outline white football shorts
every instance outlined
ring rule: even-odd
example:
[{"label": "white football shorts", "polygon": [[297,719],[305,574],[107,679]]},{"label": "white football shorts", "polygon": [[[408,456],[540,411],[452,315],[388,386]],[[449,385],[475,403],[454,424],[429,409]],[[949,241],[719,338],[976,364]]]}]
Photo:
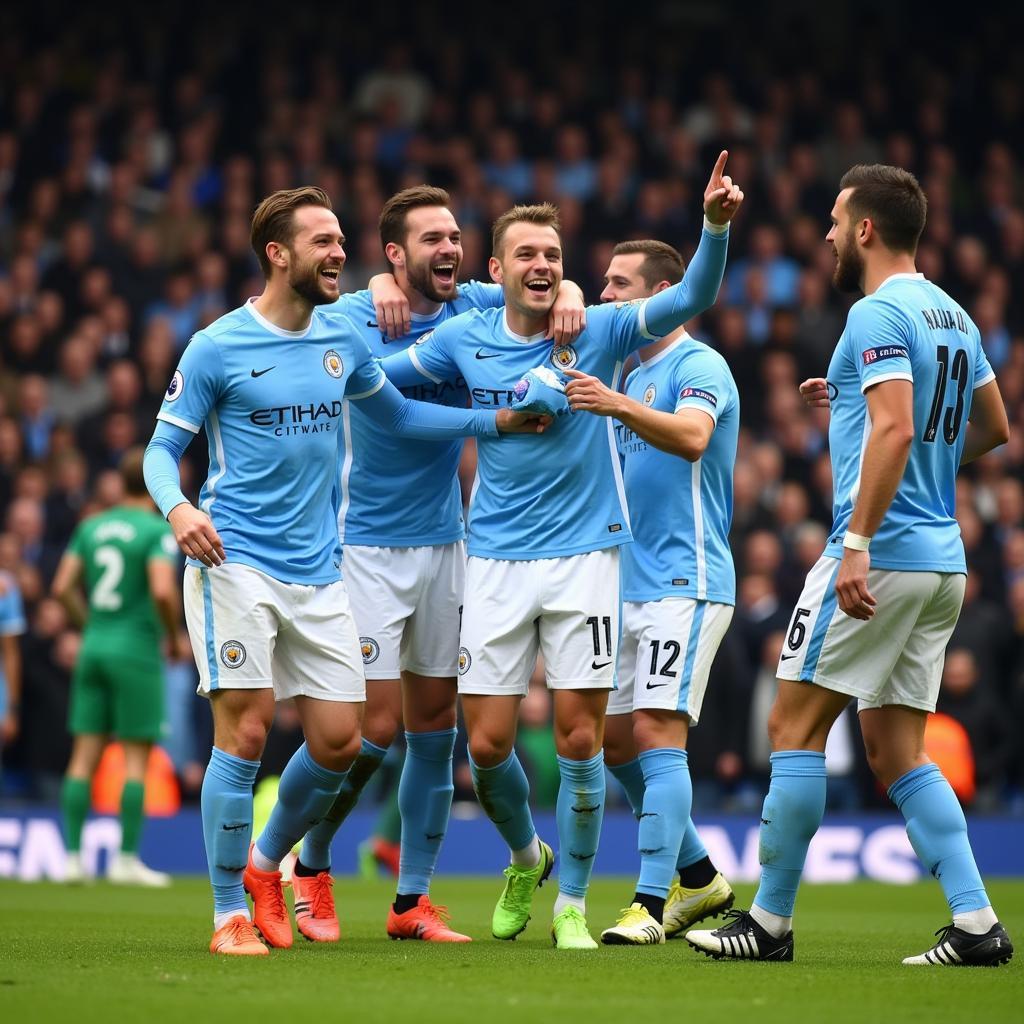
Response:
[{"label": "white football shorts", "polygon": [[549,689],[613,689],[620,632],[619,555],[617,547],[567,557],[519,561],[472,557],[468,559],[465,602],[459,656],[459,693],[498,695],[525,695],[539,650],[544,658]]},{"label": "white football shorts", "polygon": [[278,701],[301,695],[331,701],[364,702],[365,686],[358,636],[344,582],[308,586],[281,582],[254,568],[240,563],[227,563],[211,569],[188,566],[185,570],[183,590],[185,617],[200,679],[197,692],[206,696],[219,689],[273,689]]},{"label": "white football shorts", "polygon": [[693,726],[698,722],[712,664],[735,611],[731,605],[687,598],[666,598],[650,602],[623,602],[622,637],[618,663],[618,688],[609,697],[607,715],[626,714],[639,709],[678,711],[687,714]]},{"label": "white football shorts", "polygon": [[359,634],[366,680],[400,678],[401,669],[432,677],[456,677],[458,669],[459,636],[465,578],[465,544],[462,540],[444,545],[412,547],[382,547],[347,545],[343,549],[343,571]]},{"label": "white football shorts", "polygon": [[878,569],[869,570],[867,586],[877,601],[874,617],[866,621],[851,618],[839,609],[834,585],[841,561],[823,555],[810,571],[790,622],[777,673],[780,679],[808,682],[858,698],[859,710],[897,704],[926,711],[935,711],[946,647],[958,619],[967,580],[962,574]]}]

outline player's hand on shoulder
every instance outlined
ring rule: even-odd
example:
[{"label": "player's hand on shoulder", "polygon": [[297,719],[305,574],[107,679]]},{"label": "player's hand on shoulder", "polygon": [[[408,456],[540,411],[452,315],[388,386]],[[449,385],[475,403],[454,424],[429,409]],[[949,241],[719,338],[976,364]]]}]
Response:
[{"label": "player's hand on shoulder", "polygon": [[729,152],[723,149],[717,160],[704,193],[704,214],[710,222],[717,225],[725,225],[731,221],[744,200],[744,193],[724,171]]},{"label": "player's hand on shoulder", "polygon": [[563,280],[560,287],[554,304],[549,315],[548,334],[554,341],[556,346],[563,346],[573,343],[586,326],[586,306],[582,290],[573,282]]},{"label": "player's hand on shoulder", "polygon": [[496,425],[499,433],[543,433],[552,421],[552,417],[528,412],[517,412],[507,408],[503,408],[498,411],[496,418]]},{"label": "player's hand on shoulder", "polygon": [[182,502],[170,511],[167,518],[180,550],[187,556],[198,560],[208,567],[220,566],[226,557],[222,541],[208,515],[187,502]]},{"label": "player's hand on shoulder", "polygon": [[565,388],[570,407],[574,411],[584,411],[607,416],[614,415],[620,408],[624,396],[610,389],[598,378],[573,369],[568,369],[562,372],[573,379],[567,383]]},{"label": "player's hand on shoulder", "polygon": [[873,617],[877,601],[868,588],[868,571],[870,567],[870,552],[846,548],[836,579],[835,588],[840,609],[849,616],[859,620],[866,621]]},{"label": "player's hand on shoulder", "polygon": [[374,275],[368,283],[378,325],[391,341],[407,336],[411,330],[411,308],[408,299],[390,273]]},{"label": "player's hand on shoulder", "polygon": [[810,378],[799,384],[799,393],[808,407],[830,408],[829,392],[827,382],[824,378]]}]

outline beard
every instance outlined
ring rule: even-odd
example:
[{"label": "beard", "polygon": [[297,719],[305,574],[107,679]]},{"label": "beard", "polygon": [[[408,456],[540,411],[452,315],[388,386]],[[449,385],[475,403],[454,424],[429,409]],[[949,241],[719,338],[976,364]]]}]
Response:
[{"label": "beard", "polygon": [[407,264],[407,275],[410,286],[432,302],[443,303],[452,300],[457,293],[457,278],[460,265],[460,261],[456,259],[450,285],[444,288],[435,279],[428,262]]},{"label": "beard", "polygon": [[329,304],[338,299],[336,295],[327,294],[324,290],[320,278],[320,265],[311,263],[304,265],[300,264],[289,268],[288,284],[296,293],[311,305]]},{"label": "beard", "polygon": [[864,268],[863,259],[853,238],[848,236],[843,242],[842,247],[837,246],[836,251],[837,262],[833,275],[833,282],[836,288],[843,292],[860,292]]}]

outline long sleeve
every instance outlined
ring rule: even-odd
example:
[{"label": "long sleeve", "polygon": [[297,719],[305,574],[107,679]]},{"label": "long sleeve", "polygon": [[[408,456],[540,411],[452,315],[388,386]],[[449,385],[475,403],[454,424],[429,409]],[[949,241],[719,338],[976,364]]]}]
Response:
[{"label": "long sleeve", "polygon": [[705,226],[698,247],[682,280],[672,288],[668,288],[647,300],[643,307],[644,326],[649,336],[662,337],[714,304],[723,279],[727,257],[729,232],[714,233]]},{"label": "long sleeve", "polygon": [[398,435],[428,440],[449,440],[467,436],[484,435],[497,436],[496,413],[492,411],[452,408],[406,399],[388,379],[379,389],[354,401],[358,402],[359,409],[384,428]]},{"label": "long sleeve", "polygon": [[193,435],[190,431],[161,419],[158,423],[144,454],[143,471],[146,484],[151,496],[165,518],[174,507],[188,500],[180,489],[179,463]]}]

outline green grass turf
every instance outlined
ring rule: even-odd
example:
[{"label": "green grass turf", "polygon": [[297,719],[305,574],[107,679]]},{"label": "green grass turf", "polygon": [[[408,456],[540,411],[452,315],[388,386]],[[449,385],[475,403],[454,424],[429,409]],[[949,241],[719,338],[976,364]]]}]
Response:
[{"label": "green grass turf", "polygon": [[[372,1024],[404,1020],[484,1023],[657,1020],[787,1022],[985,1021],[1021,1021],[1024,998],[1024,881],[994,882],[989,891],[1019,950],[1016,961],[1000,969],[903,968],[899,958],[929,947],[933,932],[948,916],[935,883],[903,887],[864,883],[842,886],[805,886],[800,897],[795,964],[715,963],[676,940],[663,947],[602,947],[593,953],[558,953],[550,947],[547,928],[555,886],[546,885],[536,897],[534,922],[516,942],[498,942],[489,937],[490,912],[499,889],[498,880],[441,878],[435,885],[434,899],[451,906],[454,925],[478,939],[470,947],[387,941],[383,926],[392,883],[340,878],[336,887],[344,939],[339,945],[312,945],[298,939],[294,948],[257,959],[214,958],[208,954],[210,901],[205,880],[181,879],[168,891],[115,889],[103,884],[80,888],[0,881],[0,1021],[141,1022],[226,1020],[302,1024],[319,1020]],[[610,924],[631,892],[631,881],[601,879],[592,886],[587,916],[595,935]],[[738,887],[738,905],[749,905],[752,886]]]}]

